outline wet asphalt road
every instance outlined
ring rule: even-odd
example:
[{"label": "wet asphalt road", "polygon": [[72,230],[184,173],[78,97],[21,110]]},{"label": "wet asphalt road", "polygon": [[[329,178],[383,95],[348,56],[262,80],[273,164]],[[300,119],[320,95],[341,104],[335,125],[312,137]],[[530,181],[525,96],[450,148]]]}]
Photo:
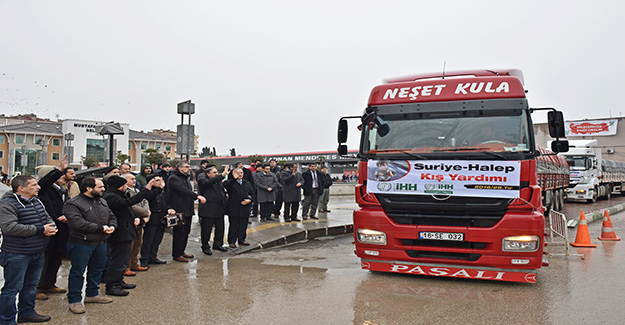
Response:
[{"label": "wet asphalt road", "polygon": [[[216,253],[212,256],[198,256],[189,264],[171,263],[153,266],[149,271],[125,279],[139,286],[127,297],[114,297],[114,303],[106,305],[86,305],[87,314],[75,315],[67,311],[67,301],[65,295],[50,295],[50,300],[37,302],[38,312],[52,315],[54,324],[110,324],[129,323],[152,324],[453,324],[463,323],[474,324],[623,324],[625,282],[622,274],[625,269],[625,242],[601,242],[595,238],[601,233],[601,221],[589,224],[591,238],[598,248],[572,248],[571,252],[585,254],[586,259],[550,257],[550,267],[539,269],[536,284],[507,283],[369,272],[360,269],[359,261],[353,253],[352,237],[348,235],[323,238],[291,246],[258,251],[236,256],[226,253]],[[615,196],[609,201],[600,201],[594,205],[566,203],[567,218],[579,217],[579,210],[588,211],[625,202],[625,197]],[[625,212],[612,216],[616,235],[625,237]],[[66,287],[69,264],[66,260],[60,272],[59,286]],[[164,258],[170,253],[171,237],[166,234],[161,253]],[[550,245],[547,250],[553,253],[564,253],[564,246]],[[571,229],[570,237],[575,239],[575,231]],[[351,212],[336,210],[332,214]]]}]

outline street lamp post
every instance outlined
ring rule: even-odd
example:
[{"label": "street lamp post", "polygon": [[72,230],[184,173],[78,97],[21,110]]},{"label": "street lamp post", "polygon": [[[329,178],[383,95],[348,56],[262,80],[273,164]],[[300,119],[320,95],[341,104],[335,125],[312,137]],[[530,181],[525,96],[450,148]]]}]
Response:
[{"label": "street lamp post", "polygon": [[[195,134],[194,133],[194,125],[191,124],[191,115],[195,113],[195,104],[189,100],[184,102],[178,103],[177,108],[177,113],[181,115],[181,124],[177,126],[177,139],[176,154],[180,154],[181,160],[185,161],[184,157],[186,154],[186,161],[190,161],[190,156],[193,151],[193,146]],[[188,124],[184,124],[184,116],[188,114]]]}]

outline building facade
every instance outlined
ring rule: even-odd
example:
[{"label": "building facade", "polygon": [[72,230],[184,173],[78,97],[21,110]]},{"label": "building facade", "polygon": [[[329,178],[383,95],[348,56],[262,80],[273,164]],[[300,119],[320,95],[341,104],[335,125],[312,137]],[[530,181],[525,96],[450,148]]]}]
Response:
[{"label": "building facade", "polygon": [[[36,166],[45,165],[58,165],[64,154],[68,153],[68,160],[72,166],[82,166],[82,157],[93,157],[103,164],[109,161],[109,137],[97,134],[96,126],[107,124],[108,122],[72,119],[55,122],[38,118],[34,115],[21,115],[14,117],[1,115],[0,120],[0,155],[0,172],[5,173],[11,176],[23,173],[34,174]],[[125,133],[113,137],[113,149],[116,157],[117,153],[129,155],[132,170],[138,171],[146,156],[145,150],[159,152],[172,160],[175,156],[176,138],[168,135],[162,135],[131,130],[129,123],[119,123]]]},{"label": "building facade", "polygon": [[33,174],[36,166],[48,164],[59,164],[62,154],[62,145],[63,133],[59,123],[51,122],[24,122],[26,123],[11,124],[0,127],[0,171],[7,174],[12,175],[19,173],[24,173]]}]

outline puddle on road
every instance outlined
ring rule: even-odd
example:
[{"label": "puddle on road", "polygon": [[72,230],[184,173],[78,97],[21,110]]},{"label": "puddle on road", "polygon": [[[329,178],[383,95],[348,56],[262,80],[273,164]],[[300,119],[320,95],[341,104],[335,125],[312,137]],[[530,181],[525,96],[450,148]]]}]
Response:
[{"label": "puddle on road", "polygon": [[462,323],[505,323],[504,319],[521,319],[522,323],[533,324],[543,323],[547,313],[546,298],[540,287],[524,284],[491,282],[471,280],[384,273],[371,273],[357,288],[354,306],[355,315],[354,324],[404,324],[416,322],[420,324],[441,323],[457,324]]}]

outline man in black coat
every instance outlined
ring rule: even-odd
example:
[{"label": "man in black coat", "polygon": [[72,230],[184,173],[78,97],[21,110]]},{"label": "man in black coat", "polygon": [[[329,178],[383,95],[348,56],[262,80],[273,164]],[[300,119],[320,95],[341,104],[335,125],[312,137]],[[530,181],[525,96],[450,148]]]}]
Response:
[{"label": "man in black coat", "polygon": [[239,168],[235,168],[232,173],[232,177],[223,185],[228,193],[228,199],[226,207],[226,214],[228,214],[230,226],[229,225],[228,243],[231,248],[236,248],[237,240],[240,245],[250,246],[250,243],[246,241],[246,233],[250,212],[254,199],[254,192],[251,184],[247,180],[243,179],[243,170]]},{"label": "man in black coat", "polygon": [[215,227],[215,234],[213,244],[213,249],[221,251],[227,251],[223,246],[224,229],[225,227],[224,219],[226,203],[227,200],[223,182],[224,177],[229,174],[229,166],[225,167],[223,173],[219,174],[215,166],[208,165],[205,172],[198,174],[198,186],[200,194],[206,198],[206,203],[199,206],[198,213],[201,225],[201,234],[202,250],[204,254],[212,255],[209,242],[213,226]]},{"label": "man in black coat", "polygon": [[301,199],[301,187],[304,181],[301,174],[297,170],[297,164],[287,163],[281,173],[280,181],[281,181],[283,189],[283,198],[285,207],[284,216],[285,222],[297,222],[302,220],[297,218],[297,213]]},{"label": "man in black coat", "polygon": [[333,182],[332,178],[328,172],[328,168],[325,166],[321,166],[321,174],[324,179],[324,188],[321,195],[320,195],[318,207],[320,213],[326,212],[324,213],[332,212],[328,209],[328,205],[330,193],[330,186],[332,186]]},{"label": "man in black coat", "polygon": [[193,186],[191,182],[191,168],[189,163],[185,161],[178,162],[177,168],[170,176],[167,183],[167,201],[170,208],[182,214],[184,218],[184,226],[173,227],[172,255],[174,260],[180,262],[188,262],[188,258],[193,258],[194,256],[184,252],[186,248],[191,226],[192,218],[195,213],[194,202],[197,198],[202,204],[206,203],[206,199],[193,191]]},{"label": "man in black coat", "polygon": [[43,176],[38,183],[41,188],[39,191],[39,197],[49,215],[54,221],[58,231],[56,235],[51,237],[47,245],[44,257],[44,264],[38,288],[37,299],[47,299],[46,293],[64,293],[68,290],[56,287],[57,273],[62,263],[62,259],[66,252],[66,245],[69,235],[69,229],[67,225],[67,220],[62,211],[64,203],[69,199],[67,188],[56,182],[65,174],[68,164],[65,155],[58,169],[55,168]]},{"label": "man in black coat", "polygon": [[[251,185],[256,195],[256,184],[255,179],[254,172],[249,169],[245,167],[244,168],[243,162],[239,161],[238,161],[233,164],[235,169],[240,168],[243,172],[243,179],[248,181]],[[253,202],[253,212],[252,216],[257,217],[258,213],[258,206],[257,202]],[[232,174],[234,169],[232,170],[231,170],[228,178],[231,179],[233,178]],[[262,166],[262,163],[259,163],[258,166]]]},{"label": "man in black coat", "polygon": [[316,216],[318,200],[325,187],[324,176],[317,169],[317,163],[311,163],[309,166],[309,170],[305,171],[302,175],[304,182],[303,186],[302,186],[304,194],[304,201],[302,205],[302,217],[304,220],[308,219],[309,214],[312,219],[319,219]]},{"label": "man in black coat", "polygon": [[118,225],[117,229],[113,232],[108,240],[110,251],[110,264],[106,276],[106,295],[126,296],[129,292],[122,289],[131,289],[137,286],[132,284],[126,284],[123,280],[124,273],[128,265],[131,253],[132,243],[137,237],[136,227],[144,221],[140,218],[136,217],[132,211],[131,206],[138,203],[152,195],[151,190],[154,183],[154,179],[150,182],[135,195],[131,197],[126,196],[126,190],[128,186],[126,178],[114,175],[107,179],[107,183],[108,187],[104,193],[103,198],[106,200],[109,207],[116,217]]},{"label": "man in black coat", "polygon": [[166,264],[166,262],[158,259],[158,249],[163,237],[165,228],[161,223],[161,219],[168,214],[176,214],[175,210],[167,208],[166,196],[162,189],[165,183],[160,174],[153,174],[147,175],[146,179],[148,182],[155,178],[154,185],[152,190],[153,194],[148,200],[151,214],[149,221],[144,227],[143,238],[140,261],[141,266],[146,267],[150,264]]}]

